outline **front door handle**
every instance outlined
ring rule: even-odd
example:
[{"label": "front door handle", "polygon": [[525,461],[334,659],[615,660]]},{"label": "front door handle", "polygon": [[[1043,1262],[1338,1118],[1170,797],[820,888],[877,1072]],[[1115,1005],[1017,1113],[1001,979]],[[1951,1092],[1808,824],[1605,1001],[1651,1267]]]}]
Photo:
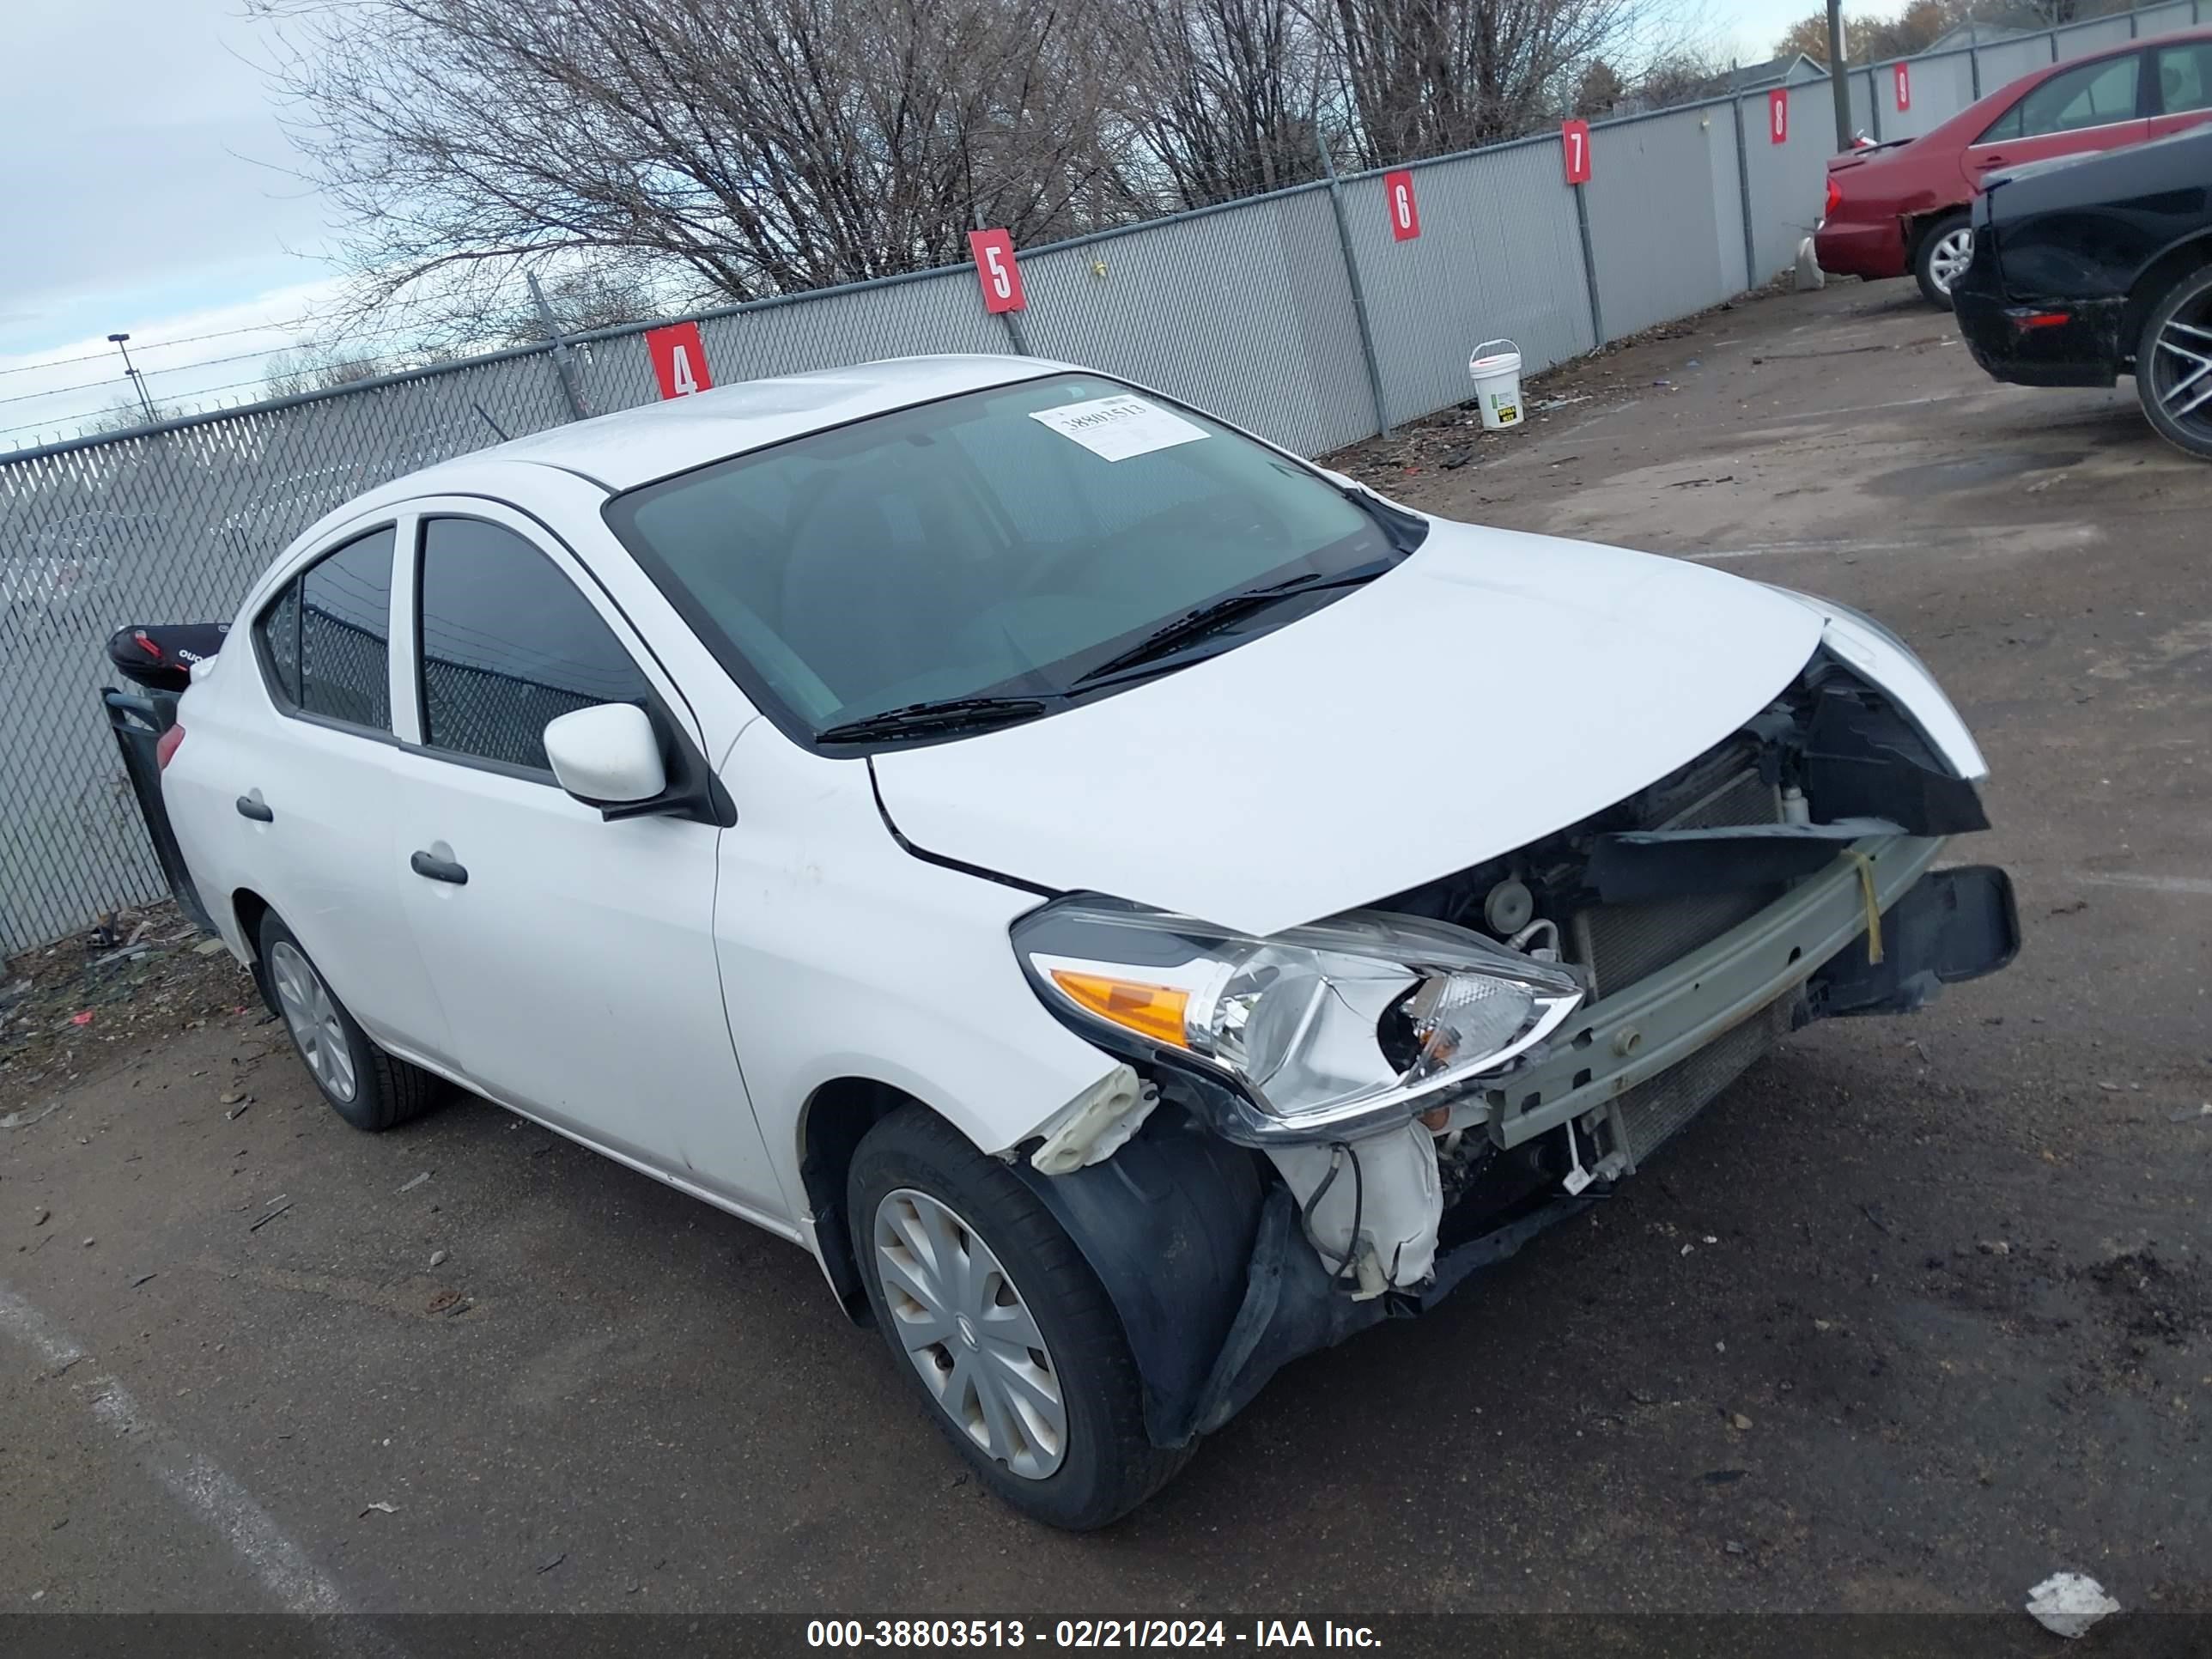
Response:
[{"label": "front door handle", "polygon": [[418,850],[411,854],[410,867],[414,872],[426,878],[464,886],[468,881],[468,872],[465,866],[453,860],[439,858],[426,851]]},{"label": "front door handle", "polygon": [[265,823],[273,822],[273,811],[256,793],[250,795],[241,795],[236,799],[235,808],[240,815],[250,820]]}]

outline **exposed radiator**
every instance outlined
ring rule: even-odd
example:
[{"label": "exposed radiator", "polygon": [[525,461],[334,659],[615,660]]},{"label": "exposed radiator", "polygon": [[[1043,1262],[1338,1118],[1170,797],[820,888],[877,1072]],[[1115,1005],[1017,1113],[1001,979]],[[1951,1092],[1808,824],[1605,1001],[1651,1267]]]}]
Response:
[{"label": "exposed radiator", "polygon": [[[1590,906],[1576,914],[1570,931],[1577,959],[1593,971],[1596,1000],[1613,994],[1740,925],[1780,896],[1780,888],[1770,886],[1644,903]],[[1755,769],[1748,766],[1725,777],[1688,805],[1651,827],[1657,829],[1710,828],[1779,822],[1780,805],[1777,787],[1761,781]]]},{"label": "exposed radiator", "polygon": [[1632,1164],[1639,1164],[1685,1126],[1706,1105],[1790,1030],[1796,994],[1793,989],[1671,1068],[1629,1090],[1620,1097],[1619,1122],[1625,1130],[1627,1151]]}]

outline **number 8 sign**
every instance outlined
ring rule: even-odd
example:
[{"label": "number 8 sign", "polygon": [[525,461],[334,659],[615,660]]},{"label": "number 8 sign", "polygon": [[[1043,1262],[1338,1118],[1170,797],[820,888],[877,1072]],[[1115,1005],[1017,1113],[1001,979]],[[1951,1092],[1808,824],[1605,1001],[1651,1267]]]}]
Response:
[{"label": "number 8 sign", "polygon": [[1407,169],[1388,172],[1383,178],[1393,239],[1401,241],[1417,239],[1420,234],[1418,208],[1414,195],[1412,173]]},{"label": "number 8 sign", "polygon": [[1771,141],[1778,145],[1788,143],[1789,108],[1788,91],[1778,87],[1769,93],[1769,119]]}]

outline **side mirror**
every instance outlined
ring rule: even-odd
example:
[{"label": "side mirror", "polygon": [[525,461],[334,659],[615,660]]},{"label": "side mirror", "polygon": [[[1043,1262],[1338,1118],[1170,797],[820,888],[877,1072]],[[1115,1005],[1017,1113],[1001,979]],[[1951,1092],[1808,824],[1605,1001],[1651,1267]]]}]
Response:
[{"label": "side mirror", "polygon": [[659,739],[649,715],[632,703],[606,703],[576,710],[550,721],[543,732],[544,745],[557,782],[568,793],[588,805],[608,809],[653,800],[665,793],[668,784]]}]

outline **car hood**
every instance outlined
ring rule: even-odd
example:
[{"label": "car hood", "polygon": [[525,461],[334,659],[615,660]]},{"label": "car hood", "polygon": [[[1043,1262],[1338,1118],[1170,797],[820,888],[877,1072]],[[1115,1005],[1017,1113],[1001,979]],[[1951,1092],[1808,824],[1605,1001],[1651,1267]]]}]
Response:
[{"label": "car hood", "polygon": [[1300,620],[1230,651],[1117,694],[1030,722],[923,749],[879,753],[872,763],[887,818],[915,849],[1054,890],[1091,890],[1262,935],[1359,905],[1511,850],[1614,804],[1698,757],[1771,702],[1804,666],[1822,638],[1821,617],[1784,593],[1686,562],[1550,538],[1434,521],[1421,549],[1394,571]]}]

